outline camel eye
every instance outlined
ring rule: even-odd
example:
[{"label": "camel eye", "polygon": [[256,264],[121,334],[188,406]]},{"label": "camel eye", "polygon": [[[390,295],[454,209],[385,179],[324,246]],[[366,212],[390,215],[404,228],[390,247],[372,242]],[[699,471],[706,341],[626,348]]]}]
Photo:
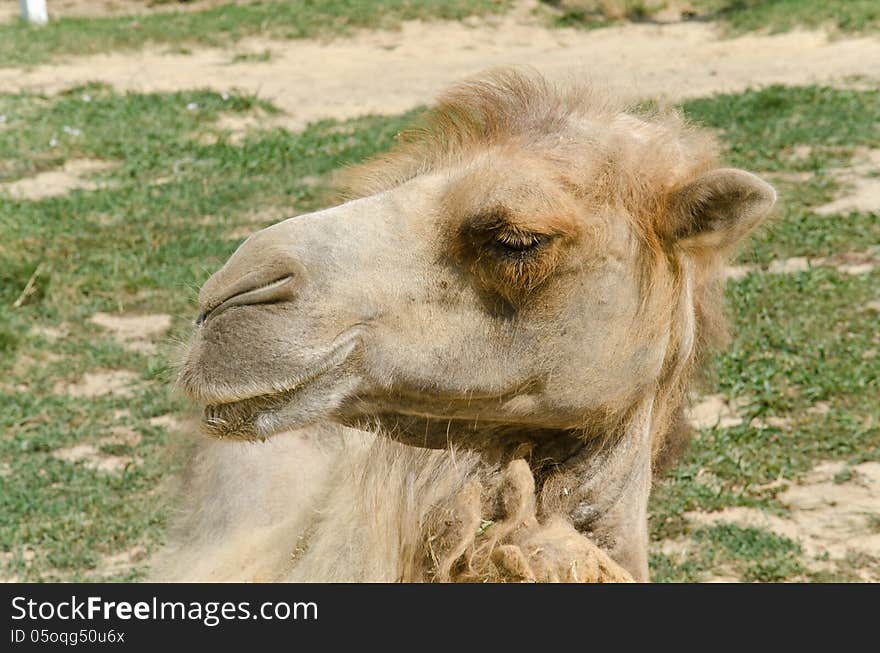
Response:
[{"label": "camel eye", "polygon": [[493,239],[493,244],[501,253],[511,255],[520,255],[529,253],[537,249],[546,242],[547,237],[537,234],[508,231],[501,231],[496,233]]}]

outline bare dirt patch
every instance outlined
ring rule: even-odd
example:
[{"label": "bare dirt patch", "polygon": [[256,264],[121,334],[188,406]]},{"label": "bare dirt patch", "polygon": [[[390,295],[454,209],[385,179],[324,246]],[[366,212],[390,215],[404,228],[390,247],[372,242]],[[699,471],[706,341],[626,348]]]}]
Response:
[{"label": "bare dirt patch", "polygon": [[[400,30],[368,32],[330,42],[314,40],[288,41],[246,40],[230,48],[198,48],[190,54],[170,54],[160,47],[133,53],[113,53],[70,59],[66,63],[37,66],[28,70],[0,69],[0,86],[10,92],[29,90],[53,92],[92,80],[108,83],[120,90],[164,92],[203,88],[225,91],[234,87],[270,100],[286,112],[283,125],[294,130],[322,118],[346,119],[373,113],[399,113],[426,102],[451,83],[487,68],[506,65],[530,65],[551,78],[585,77],[650,96],[664,96],[672,100],[777,83],[800,84],[831,81],[856,74],[873,81],[878,78],[875,62],[880,59],[880,39],[869,37],[834,39],[820,31],[796,31],[774,35],[748,35],[721,40],[715,26],[700,22],[668,24],[630,24],[597,30],[547,29],[526,10],[509,15],[462,22],[406,22]],[[271,60],[230,62],[230,52],[272,50]]]},{"label": "bare dirt patch", "polygon": [[159,416],[148,419],[150,425],[163,427],[169,431],[180,431],[182,426],[180,419],[172,414],[167,414]]},{"label": "bare dirt patch", "polygon": [[[724,429],[743,425],[749,417],[749,426],[758,429],[774,428],[784,430],[791,429],[795,421],[790,417],[767,415],[756,417],[746,415],[746,409],[752,401],[747,395],[729,400],[720,394],[702,396],[692,396],[686,414],[690,425],[697,429],[717,428]],[[830,403],[818,402],[805,411],[812,415],[824,415],[831,411]],[[720,480],[709,474],[702,478],[702,471],[694,481],[708,485],[720,485]]]},{"label": "bare dirt patch", "polygon": [[846,190],[842,196],[831,202],[813,209],[816,214],[825,215],[844,213],[853,211],[864,212],[880,211],[880,149],[862,149],[856,153],[853,164],[846,168],[833,171],[834,175]]},{"label": "bare dirt patch", "polygon": [[30,368],[36,365],[43,365],[53,363],[62,360],[61,356],[51,351],[39,350],[41,351],[34,351],[32,355],[22,354],[17,357],[12,368],[12,374],[15,376],[25,376]]},{"label": "bare dirt patch", "polygon": [[30,332],[31,334],[42,337],[52,342],[60,340],[67,336],[69,331],[67,326],[55,327],[36,325],[31,327]]},{"label": "bare dirt patch", "polygon": [[133,395],[138,375],[130,371],[124,370],[111,370],[107,371],[86,372],[81,379],[72,383],[58,383],[55,388],[55,394],[67,394],[75,397],[92,398],[106,396],[128,397]]},{"label": "bare dirt patch", "polygon": [[46,198],[64,195],[75,190],[94,190],[107,186],[97,180],[89,178],[87,175],[108,170],[116,165],[106,161],[87,159],[75,159],[66,162],[62,168],[40,173],[36,175],[5,184],[0,185],[0,193],[6,192],[14,198],[34,201]]},{"label": "bare dirt patch", "polygon": [[246,239],[256,231],[256,230],[250,227],[245,226],[241,226],[234,229],[227,233],[227,239],[235,241],[241,240],[242,241]]},{"label": "bare dirt patch", "polygon": [[784,430],[791,428],[792,424],[792,420],[788,418],[775,416],[769,416],[765,417],[752,419],[750,423],[752,427],[760,429],[773,428]]},{"label": "bare dirt patch", "polygon": [[14,558],[14,553],[10,551],[8,552],[0,552],[0,583],[17,583],[21,581],[17,575],[8,575],[3,571],[2,567],[8,565],[10,561]]},{"label": "bare dirt patch", "polygon": [[818,267],[833,267],[842,274],[857,275],[868,274],[880,265],[880,249],[874,248],[863,252],[846,252],[827,257],[794,257],[773,261],[766,266],[747,265],[731,266],[725,270],[726,278],[730,280],[740,279],[752,272],[762,272],[770,274],[792,274],[806,271]]},{"label": "bare dirt patch", "polygon": [[150,340],[165,334],[171,326],[172,318],[167,314],[150,314],[138,315],[112,314],[99,312],[88,318],[90,322],[110,331],[118,341],[128,348],[137,351],[148,354],[154,354],[157,346]]},{"label": "bare dirt patch", "polygon": [[123,314],[111,314],[99,312],[93,315],[89,321],[113,332],[115,336],[125,340],[141,340],[164,334],[171,327],[171,316],[166,314],[127,315]]},{"label": "bare dirt patch", "polygon": [[142,436],[137,432],[125,426],[117,426],[110,429],[110,435],[100,440],[100,445],[117,445],[133,447],[140,443]]},{"label": "bare dirt patch", "polygon": [[809,414],[818,415],[824,415],[828,414],[831,410],[831,406],[830,402],[824,401],[819,401],[805,411]]},{"label": "bare dirt patch", "polygon": [[867,274],[873,271],[880,263],[880,248],[875,248],[866,252],[848,252],[821,259],[821,265],[831,265],[844,274],[857,275]]},{"label": "bare dirt patch", "polygon": [[747,402],[741,401],[728,402],[723,395],[716,394],[703,397],[698,400],[693,400],[687,411],[688,420],[693,427],[698,429],[709,428],[729,428],[743,424],[743,418],[737,414],[739,406]]},{"label": "bare dirt patch", "polygon": [[262,112],[255,112],[247,115],[228,114],[222,115],[214,125],[218,129],[227,132],[231,143],[237,144],[243,141],[249,132],[256,130],[260,130],[269,129],[276,126],[284,126],[285,120],[285,116],[268,115]]},{"label": "bare dirt patch", "polygon": [[109,578],[123,574],[131,570],[141,562],[146,559],[148,553],[147,549],[143,546],[138,545],[114,554],[105,556],[101,558],[96,568],[89,575],[92,580],[99,580]]},{"label": "bare dirt patch", "polygon": [[819,465],[798,483],[786,483],[787,489],[776,495],[776,499],[789,510],[789,516],[781,516],[746,507],[732,507],[713,513],[695,512],[686,513],[687,520],[695,527],[725,523],[764,529],[801,543],[806,559],[805,564],[815,570],[827,568],[829,563],[853,568],[853,560],[866,560],[865,566],[854,570],[863,580],[880,580],[880,563],[870,562],[880,560],[880,462],[866,462],[850,468],[839,462],[827,462]]},{"label": "bare dirt patch", "polygon": [[70,463],[77,463],[81,462],[88,468],[102,473],[113,474],[120,473],[130,465],[136,465],[142,462],[139,458],[131,456],[111,455],[103,453],[95,446],[91,444],[80,444],[69,447],[55,450],[51,455],[55,458]]},{"label": "bare dirt patch", "polygon": [[[296,212],[291,210],[277,207],[268,207],[251,212],[239,219],[240,224],[227,233],[228,240],[243,240],[257,231],[266,227],[294,216]],[[304,185],[317,186],[321,179],[315,177],[306,177],[301,180]],[[214,223],[215,217],[209,216],[208,223]]]}]

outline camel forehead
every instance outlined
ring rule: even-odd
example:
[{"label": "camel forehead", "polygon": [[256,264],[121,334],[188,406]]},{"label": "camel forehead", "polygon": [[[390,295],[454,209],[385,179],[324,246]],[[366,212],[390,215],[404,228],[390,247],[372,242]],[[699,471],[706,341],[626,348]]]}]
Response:
[{"label": "camel forehead", "polygon": [[480,154],[466,164],[455,167],[447,173],[440,203],[445,214],[454,220],[465,220],[472,216],[491,212],[505,215],[515,220],[524,228],[533,227],[539,230],[545,223],[554,222],[561,228],[572,228],[578,212],[577,202],[566,189],[562,171],[544,158],[519,151],[489,151]]},{"label": "camel forehead", "polygon": [[421,175],[389,193],[399,198],[399,205],[414,218],[429,215],[428,227],[452,234],[472,222],[488,215],[503,219],[522,231],[565,236],[583,240],[585,245],[610,245],[609,239],[618,243],[630,242],[632,218],[616,197],[606,193],[607,182],[602,178],[603,161],[600,155],[567,161],[545,150],[506,147],[487,149],[456,165]]}]

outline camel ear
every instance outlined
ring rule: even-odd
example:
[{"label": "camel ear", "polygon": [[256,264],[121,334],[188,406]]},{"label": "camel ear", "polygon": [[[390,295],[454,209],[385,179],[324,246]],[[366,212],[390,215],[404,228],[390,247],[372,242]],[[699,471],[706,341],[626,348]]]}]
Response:
[{"label": "camel ear", "polygon": [[670,197],[668,219],[672,238],[684,248],[710,248],[727,249],[737,244],[768,215],[776,200],[776,192],[771,186],[753,174],[738,169],[726,168],[708,172],[674,191]]}]

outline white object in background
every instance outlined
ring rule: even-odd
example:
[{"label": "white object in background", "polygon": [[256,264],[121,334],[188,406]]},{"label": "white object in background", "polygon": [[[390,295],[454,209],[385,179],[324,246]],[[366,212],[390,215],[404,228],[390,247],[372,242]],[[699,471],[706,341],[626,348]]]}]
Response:
[{"label": "white object in background", "polygon": [[46,5],[46,0],[20,0],[21,14],[22,19],[30,23],[41,25],[45,25],[48,21],[48,17]]}]

